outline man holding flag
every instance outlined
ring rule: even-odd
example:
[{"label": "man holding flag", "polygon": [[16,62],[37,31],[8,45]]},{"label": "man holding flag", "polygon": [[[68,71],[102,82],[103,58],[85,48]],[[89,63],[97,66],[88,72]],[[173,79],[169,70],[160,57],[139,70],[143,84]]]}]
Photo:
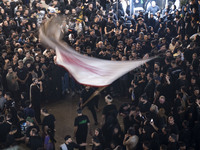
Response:
[{"label": "man holding flag", "polygon": [[92,95],[95,91],[95,89],[89,86],[85,86],[85,89],[82,91],[80,99],[80,107],[83,109],[86,105],[91,112],[96,126],[97,125],[98,125],[97,117],[95,107],[97,110],[98,96],[95,95],[89,102],[86,102]]}]

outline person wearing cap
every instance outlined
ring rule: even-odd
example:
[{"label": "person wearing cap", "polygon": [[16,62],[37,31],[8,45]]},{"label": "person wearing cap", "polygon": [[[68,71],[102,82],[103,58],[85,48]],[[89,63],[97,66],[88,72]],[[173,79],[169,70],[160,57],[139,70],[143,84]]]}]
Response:
[{"label": "person wearing cap", "polygon": [[77,144],[74,142],[73,141],[70,135],[66,135],[64,139],[65,141],[66,142],[60,145],[60,150],[74,150],[74,148],[79,148],[83,146],[86,146],[88,144],[86,143]]},{"label": "person wearing cap", "polygon": [[[90,131],[90,123],[89,118],[85,115],[82,114],[82,109],[79,108],[77,111],[78,116],[75,118],[74,125],[74,137],[76,138],[77,144],[79,144],[86,143],[88,132],[89,129]],[[80,147],[79,150],[86,150],[86,147],[84,146],[82,147]]]},{"label": "person wearing cap", "polygon": [[108,148],[110,144],[111,140],[112,133],[113,133],[112,129],[118,124],[117,115],[118,115],[118,111],[116,105],[112,104],[113,98],[109,95],[108,94],[105,98],[105,101],[107,105],[103,108],[102,117],[102,121],[101,123],[102,127],[102,131],[105,138],[105,146]]}]

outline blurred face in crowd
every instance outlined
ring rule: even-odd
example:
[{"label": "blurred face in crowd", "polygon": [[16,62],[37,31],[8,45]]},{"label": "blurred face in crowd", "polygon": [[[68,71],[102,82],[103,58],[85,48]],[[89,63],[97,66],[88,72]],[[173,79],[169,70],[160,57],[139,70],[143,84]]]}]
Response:
[{"label": "blurred face in crowd", "polygon": [[76,10],[74,9],[72,9],[72,14],[76,15],[74,14],[76,14]]},{"label": "blurred face in crowd", "polygon": [[3,22],[4,26],[8,26],[8,21],[4,20],[6,21]]},{"label": "blurred face in crowd", "polygon": [[164,96],[160,96],[159,101],[159,103],[163,104],[165,101],[165,97]]},{"label": "blurred face in crowd", "polygon": [[174,119],[171,115],[168,119],[168,123],[171,125],[174,125]]},{"label": "blurred face in crowd", "polygon": [[28,15],[29,14],[29,10],[27,8],[24,12],[25,15]]},{"label": "blurred face in crowd", "polygon": [[148,36],[146,35],[144,35],[144,41],[148,41]]},{"label": "blurred face in crowd", "polygon": [[23,68],[23,62],[19,61],[21,62],[18,62],[19,67],[22,68]]},{"label": "blurred face in crowd", "polygon": [[40,59],[43,64],[45,61],[45,57],[41,57],[41,59]]},{"label": "blurred face in crowd", "polygon": [[13,62],[17,62],[18,61],[18,57],[19,56],[15,55],[13,57]]},{"label": "blurred face in crowd", "polygon": [[96,129],[95,130],[95,136],[98,136],[99,135],[99,131]]},{"label": "blurred face in crowd", "polygon": [[194,85],[196,84],[196,79],[195,78],[191,78],[191,84]]},{"label": "blurred face in crowd", "polygon": [[199,89],[195,89],[194,92],[195,95],[199,95]]},{"label": "blurred face in crowd", "polygon": [[143,20],[142,19],[137,22],[141,25],[143,24]]},{"label": "blurred face in crowd", "polygon": [[160,66],[156,63],[154,65],[154,69],[155,71],[159,71],[160,70]]},{"label": "blurred face in crowd", "polygon": [[78,46],[74,49],[78,52],[80,52],[80,47]]},{"label": "blurred face in crowd", "polygon": [[197,54],[195,52],[192,56],[193,60],[197,58]]},{"label": "blurred face in crowd", "polygon": [[23,54],[23,50],[20,48],[19,47],[18,52],[19,54]]},{"label": "blurred face in crowd", "polygon": [[90,88],[90,86],[86,86],[85,89],[88,91]]},{"label": "blurred face in crowd", "polygon": [[12,67],[8,69],[8,73],[12,73],[13,71]]},{"label": "blurred face in crowd", "polygon": [[26,58],[30,58],[30,52],[27,52],[26,54]]},{"label": "blurred face in crowd", "polygon": [[91,10],[93,9],[93,4],[91,4],[87,7]]},{"label": "blurred face in crowd", "polygon": [[18,9],[18,11],[22,12],[23,11],[23,7],[21,6],[19,6]]},{"label": "blurred face in crowd", "polygon": [[155,7],[156,6],[156,2],[154,1],[152,1],[152,7]]}]

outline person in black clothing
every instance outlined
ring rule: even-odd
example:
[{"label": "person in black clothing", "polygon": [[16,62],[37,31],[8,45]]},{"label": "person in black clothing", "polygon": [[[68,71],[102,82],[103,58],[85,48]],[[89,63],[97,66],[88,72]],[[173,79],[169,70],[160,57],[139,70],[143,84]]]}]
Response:
[{"label": "person in black clothing", "polygon": [[3,145],[5,145],[6,139],[6,137],[9,132],[11,128],[12,124],[10,120],[11,120],[11,116],[9,113],[6,117],[6,120],[2,115],[0,118],[0,143],[1,147]]},{"label": "person in black clothing", "polygon": [[169,137],[168,150],[177,150],[178,147],[177,138],[175,134],[171,134]]},{"label": "person in black clothing", "polygon": [[47,98],[52,99],[52,98],[61,99],[62,97],[62,77],[64,76],[64,72],[62,68],[60,66],[56,65],[56,57],[54,57],[54,62],[50,63],[49,68],[49,79],[47,87],[49,92],[49,97]]},{"label": "person in black clothing", "polygon": [[150,102],[153,102],[154,96],[155,85],[155,81],[154,81],[152,73],[148,73],[147,76],[147,78],[148,82],[144,90],[144,92],[145,92],[147,97]]},{"label": "person in black clothing", "polygon": [[10,132],[7,134],[6,139],[6,145],[9,146],[13,146],[17,144],[15,140],[17,136],[17,127],[16,126],[12,126]]},{"label": "person in black clothing", "polygon": [[72,136],[68,135],[67,136],[66,135],[64,139],[65,141],[66,142],[61,145],[60,146],[60,150],[74,150],[74,148],[79,148],[83,146],[86,146],[88,144],[86,143],[77,144],[73,142],[71,137]]},{"label": "person in black clothing", "polygon": [[17,71],[17,78],[19,85],[20,92],[26,92],[27,90],[27,86],[26,82],[29,76],[28,70],[24,67],[23,62],[23,60],[19,60],[18,62],[18,66],[15,70],[16,73]]},{"label": "person in black clothing", "polygon": [[15,101],[13,101],[13,99],[11,97],[11,93],[9,92],[7,92],[4,97],[5,97],[6,100],[5,105],[5,110],[4,108],[5,113],[9,113],[8,112],[10,108],[15,106]]},{"label": "person in black clothing", "polygon": [[35,112],[35,117],[38,123],[41,123],[40,112],[41,95],[41,94],[43,90],[42,82],[40,80],[39,82],[37,78],[33,78],[33,82],[30,86],[30,98],[33,108]]},{"label": "person in black clothing", "polygon": [[108,94],[105,98],[105,102],[108,104],[103,108],[102,117],[102,131],[105,138],[105,145],[107,148],[110,147],[111,138],[110,137],[112,136],[114,127],[118,124],[117,117],[118,112],[116,106],[117,105],[112,104],[113,98],[109,95]]},{"label": "person in black clothing", "polygon": [[30,133],[30,137],[29,142],[31,150],[38,150],[38,149],[43,147],[42,137],[41,139],[40,135],[39,137],[38,130],[34,128],[32,129],[31,129]]},{"label": "person in black clothing", "polygon": [[148,112],[150,110],[151,104],[148,100],[146,94],[143,94],[140,99],[138,106],[139,108],[141,113],[144,114]]},{"label": "person in black clothing", "polygon": [[125,134],[126,132],[129,128],[131,126],[129,118],[130,109],[130,105],[127,103],[125,103],[121,105],[119,111],[119,115],[123,117],[124,130]]},{"label": "person in black clothing", "polygon": [[[98,101],[98,97],[96,95],[95,97],[91,99],[87,104],[86,102],[86,105],[91,112],[95,122],[95,125],[98,125],[97,117],[95,107],[97,108]],[[91,86],[86,86],[84,90],[83,90],[81,94],[80,102],[81,108],[83,105],[83,109],[84,108],[83,104],[89,99],[92,94],[96,94],[93,92],[95,92],[94,88],[90,87]]]},{"label": "person in black clothing", "polygon": [[41,111],[41,113],[44,117],[42,123],[42,128],[44,135],[47,135],[47,130],[50,129],[54,136],[55,128],[55,122],[56,120],[53,114],[49,114],[47,109],[46,108],[42,108]]},{"label": "person in black clothing", "polygon": [[[80,109],[77,110],[78,115],[75,119],[74,124],[74,137],[76,137],[77,144],[86,143],[87,136],[89,127],[90,127],[90,122],[87,116],[82,114],[82,110]],[[82,146],[84,147],[80,147],[79,150],[86,150],[86,147]]]}]

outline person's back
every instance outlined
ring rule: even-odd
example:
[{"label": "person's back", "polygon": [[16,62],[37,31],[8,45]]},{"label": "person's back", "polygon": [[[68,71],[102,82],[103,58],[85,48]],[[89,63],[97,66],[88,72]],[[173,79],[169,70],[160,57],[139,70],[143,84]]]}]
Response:
[{"label": "person's back", "polygon": [[43,145],[42,138],[39,136],[31,136],[30,139],[30,144],[31,150],[36,150],[43,147]]}]

